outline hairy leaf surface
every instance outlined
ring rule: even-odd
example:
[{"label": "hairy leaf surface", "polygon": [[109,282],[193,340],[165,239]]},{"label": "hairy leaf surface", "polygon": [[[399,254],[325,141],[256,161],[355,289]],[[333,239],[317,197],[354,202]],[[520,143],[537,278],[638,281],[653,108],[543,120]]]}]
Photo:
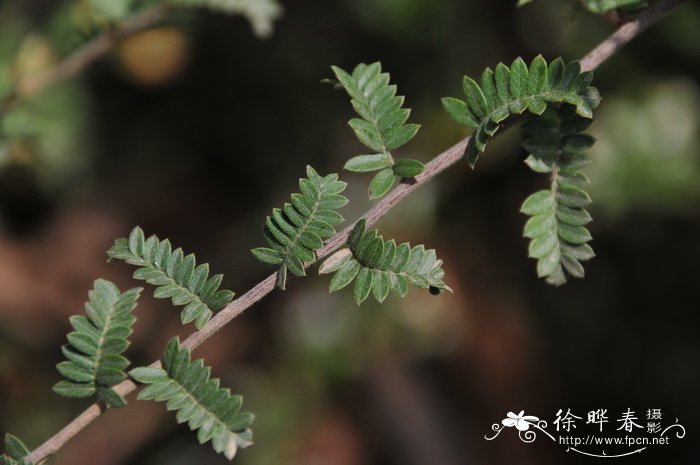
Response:
[{"label": "hairy leaf surface", "polygon": [[124,370],[129,366],[129,361],[121,355],[129,345],[128,337],[132,332],[132,326],[135,321],[132,311],[143,288],[133,288],[121,294],[114,283],[98,278],[89,294],[89,301],[85,306],[87,316],[76,315],[69,318],[74,331],[67,335],[69,345],[62,346],[62,352],[68,360],[57,364],[57,370],[68,379],[58,382],[52,389],[57,393],[66,397],[88,397],[94,394],[101,400],[114,407],[122,407],[127,402],[111,387],[127,379]]},{"label": "hairy leaf surface", "polygon": [[463,80],[463,89],[466,97],[465,101],[450,97],[443,98],[442,102],[445,109],[457,122],[475,130],[467,146],[467,158],[472,169],[477,162],[479,154],[485,150],[487,144],[509,117],[527,112],[540,116],[550,104],[566,103],[574,106],[578,114],[586,118],[592,118],[592,109],[598,105],[600,98],[597,90],[590,86],[593,76],[591,72],[581,72],[579,63],[575,61],[565,65],[562,59],[558,58],[548,65],[542,56],[537,56],[531,63],[529,68],[521,58],[516,59],[509,68],[501,62],[494,70],[487,68],[481,76],[481,85],[466,75]]},{"label": "hairy leaf surface", "polygon": [[584,270],[581,263],[594,257],[593,249],[587,244],[592,238],[586,226],[592,219],[585,208],[591,203],[590,196],[582,189],[588,182],[587,177],[578,170],[589,162],[584,152],[594,143],[593,138],[582,133],[590,124],[590,120],[575,113],[574,107],[564,105],[557,109],[549,109],[539,118],[525,123],[523,127],[527,137],[522,144],[530,155],[525,161],[536,172],[550,174],[550,188],[531,195],[522,205],[521,211],[531,217],[524,228],[524,235],[530,239],[529,256],[538,260],[537,271],[539,276],[545,278],[548,283],[557,286],[565,283],[568,275],[579,278],[584,277]]},{"label": "hairy leaf surface", "polygon": [[151,400],[167,402],[166,407],[169,411],[177,411],[176,418],[179,424],[186,422],[192,431],[197,430],[197,438],[200,444],[211,441],[214,450],[225,455],[231,461],[239,448],[244,448],[252,444],[252,433],[249,427],[255,417],[250,413],[240,411],[242,400],[241,396],[231,394],[229,388],[220,388],[220,379],[210,379],[211,369],[205,365],[202,359],[191,361],[191,352],[181,346],[179,341],[176,337],[169,340],[163,360],[163,368],[141,367],[131,370],[129,374],[136,380],[147,385],[138,395],[138,400]]},{"label": "hairy leaf surface", "polygon": [[154,298],[170,298],[175,306],[185,306],[181,313],[181,320],[184,325],[193,321],[199,330],[211,319],[214,312],[223,308],[231,301],[234,295],[232,291],[219,289],[223,276],[220,274],[209,276],[209,264],[197,265],[194,254],[185,255],[180,247],[173,251],[170,241],[166,239],[161,241],[155,234],[146,239],[143,230],[138,226],[133,229],[128,238],[119,238],[107,253],[110,259],[120,259],[140,268],[134,272],[133,277],[156,286]]},{"label": "hairy leaf surface", "polygon": [[452,291],[443,281],[444,273],[441,260],[437,259],[435,250],[425,250],[423,245],[412,247],[407,243],[396,245],[395,240],[385,241],[374,229],[365,233],[365,220],[360,220],[354,228],[348,240],[348,248],[341,249],[326,259],[319,269],[320,274],[335,273],[330,283],[330,293],[344,288],[355,280],[354,295],[355,301],[359,305],[371,294],[380,303],[386,299],[390,290],[402,297],[408,292],[408,285],[429,289],[435,294],[443,290]]},{"label": "hairy leaf surface", "polygon": [[273,265],[280,265],[277,282],[278,288],[285,289],[288,271],[297,276],[305,276],[304,262],[311,262],[316,260],[316,251],[323,246],[323,241],[331,237],[336,233],[335,226],[345,220],[336,210],[347,204],[348,200],[341,193],[345,190],[347,183],[339,181],[337,173],[322,177],[311,167],[307,165],[307,177],[299,180],[300,193],[292,194],[291,203],[287,203],[281,208],[275,208],[265,221],[264,234],[270,248],[256,248],[251,251],[258,260]]},{"label": "hairy leaf surface", "polygon": [[381,64],[377,62],[368,65],[363,63],[356,66],[351,74],[336,66],[332,67],[337,79],[351,97],[351,103],[360,118],[353,118],[349,123],[359,140],[374,153],[359,155],[352,158],[345,164],[345,169],[356,172],[380,171],[374,176],[369,188],[370,199],[378,198],[386,194],[395,182],[395,177],[414,177],[421,173],[425,167],[422,163],[416,160],[394,160],[391,151],[405,144],[415,136],[421,125],[406,123],[410,115],[410,109],[402,108],[404,97],[396,95],[397,86],[390,84],[390,74],[381,72]]}]

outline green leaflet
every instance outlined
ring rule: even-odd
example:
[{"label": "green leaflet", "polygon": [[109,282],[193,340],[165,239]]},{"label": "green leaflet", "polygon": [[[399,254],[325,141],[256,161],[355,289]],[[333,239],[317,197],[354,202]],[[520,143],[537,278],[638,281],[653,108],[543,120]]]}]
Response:
[{"label": "green leaflet", "polygon": [[299,180],[300,193],[292,194],[290,203],[286,203],[282,209],[278,208],[273,209],[272,215],[267,217],[264,229],[264,235],[271,248],[256,248],[251,251],[258,260],[273,265],[280,265],[276,284],[281,289],[285,290],[288,271],[297,276],[306,276],[304,262],[312,262],[316,260],[316,251],[323,246],[323,241],[333,236],[336,232],[334,227],[345,219],[335,211],[347,204],[348,199],[341,194],[347,186],[346,182],[339,181],[337,173],[322,177],[311,167],[307,165],[307,177]]},{"label": "green leaflet", "polygon": [[0,465],[26,465],[26,462],[23,460],[30,452],[21,440],[12,434],[6,433],[4,442],[5,452],[0,458]]},{"label": "green leaflet", "polygon": [[550,189],[537,192],[529,197],[522,206],[520,211],[530,216],[524,230],[524,236],[530,238],[529,256],[538,260],[537,271],[539,277],[544,277],[549,284],[559,286],[567,282],[566,274],[579,278],[585,277],[581,263],[594,257],[594,250],[587,244],[592,238],[586,226],[593,219],[585,209],[592,201],[582,187],[588,184],[588,178],[578,170],[589,162],[585,152],[594,142],[592,137],[582,133],[589,126],[591,121],[578,115],[572,106],[563,105],[558,109],[549,109],[539,118],[523,124],[526,135],[523,145],[530,155],[525,161],[535,172],[550,173],[551,182]]},{"label": "green leaflet", "polygon": [[575,106],[577,113],[586,118],[592,118],[592,109],[598,105],[600,99],[597,89],[590,86],[593,76],[592,72],[581,72],[579,63],[575,61],[565,65],[562,59],[558,58],[548,65],[542,56],[537,56],[532,62],[529,68],[521,58],[517,58],[509,68],[501,62],[494,70],[487,68],[482,75],[480,85],[466,75],[462,83],[466,101],[448,97],[442,98],[444,109],[458,122],[475,130],[467,146],[467,158],[472,169],[477,162],[479,154],[485,150],[487,144],[510,116],[522,114],[526,110],[535,115],[541,115],[549,104],[565,103]]},{"label": "green leaflet", "polygon": [[388,73],[381,73],[381,63],[376,62],[369,65],[362,63],[356,66],[351,74],[336,66],[331,67],[338,80],[350,96],[352,105],[360,118],[353,118],[349,123],[359,140],[374,153],[359,155],[350,159],[344,168],[350,171],[359,172],[379,171],[372,180],[369,189],[369,199],[378,198],[386,194],[395,182],[395,177],[408,178],[418,176],[426,167],[418,160],[394,160],[391,151],[403,145],[415,136],[420,126],[416,124],[405,124],[410,115],[410,109],[402,108],[404,97],[396,95],[397,87],[389,84],[390,77]]},{"label": "green leaflet", "polygon": [[57,364],[58,371],[68,379],[57,383],[53,387],[54,392],[66,397],[82,398],[96,394],[98,398],[114,408],[124,406],[127,402],[111,387],[127,379],[124,370],[129,366],[129,361],[121,355],[129,345],[128,338],[133,331],[131,327],[135,321],[132,311],[143,288],[133,288],[121,294],[114,283],[98,278],[89,294],[89,301],[85,306],[87,316],[79,315],[71,316],[70,321],[74,329],[67,337],[69,344],[62,347],[62,352],[68,360]]},{"label": "green leaflet", "polygon": [[270,36],[272,32],[274,21],[280,18],[284,9],[277,0],[165,0],[176,6],[193,7],[200,7],[228,14],[244,16],[251,24],[256,35],[262,38]]},{"label": "green leaflet", "polygon": [[249,427],[255,418],[252,414],[240,411],[242,400],[241,396],[231,394],[229,389],[220,387],[220,379],[210,379],[210,368],[205,366],[202,359],[191,361],[190,351],[181,347],[177,337],[170,340],[166,348],[163,360],[163,368],[149,367],[139,367],[130,371],[130,376],[140,382],[148,385],[138,395],[139,400],[167,401],[166,408],[170,411],[175,410],[178,423],[187,422],[191,430],[198,430],[197,437],[200,444],[211,441],[214,450],[225,455],[231,461],[239,448],[244,448],[252,444],[252,433]]},{"label": "green leaflet", "polygon": [[131,232],[128,239],[124,238],[117,239],[114,244],[107,253],[110,259],[119,259],[140,267],[134,272],[133,277],[159,287],[154,290],[154,298],[171,298],[173,305],[185,307],[181,313],[181,320],[184,325],[193,321],[199,330],[210,320],[214,312],[223,308],[232,300],[234,293],[228,290],[219,290],[223,276],[220,274],[209,276],[209,264],[196,265],[196,260],[193,254],[185,255],[180,247],[173,251],[170,241],[166,239],[161,241],[157,236],[153,235],[145,239],[143,230],[137,226]]},{"label": "green leaflet", "polygon": [[385,300],[390,290],[403,298],[408,291],[408,285],[429,289],[434,293],[444,290],[452,291],[443,281],[444,273],[442,266],[442,260],[438,260],[434,250],[426,250],[422,244],[412,248],[407,242],[397,246],[394,240],[385,242],[375,229],[365,233],[365,220],[361,220],[355,226],[348,240],[348,248],[341,249],[324,261],[319,270],[320,274],[335,273],[330,283],[330,293],[344,288],[355,280],[354,295],[355,301],[360,304],[371,294],[380,303]]}]

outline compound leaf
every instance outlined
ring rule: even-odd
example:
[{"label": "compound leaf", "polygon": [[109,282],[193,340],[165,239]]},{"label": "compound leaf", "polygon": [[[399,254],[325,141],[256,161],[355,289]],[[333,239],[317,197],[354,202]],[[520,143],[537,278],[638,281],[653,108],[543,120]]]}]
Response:
[{"label": "compound leaf", "polygon": [[210,276],[208,263],[197,265],[193,254],[185,255],[180,247],[173,251],[169,239],[160,240],[155,234],[146,239],[142,229],[137,226],[131,232],[128,238],[118,238],[107,253],[110,259],[119,259],[138,267],[132,276],[136,279],[143,280],[155,286],[154,298],[170,298],[174,306],[184,306],[181,315],[181,322],[186,324],[194,321],[197,328],[201,329],[211,318],[214,312],[223,308],[233,299],[234,293],[228,290],[219,290],[223,276],[219,274]]},{"label": "compound leaf", "polygon": [[128,340],[135,318],[132,313],[142,288],[134,288],[122,293],[112,282],[98,278],[89,294],[89,301],[85,306],[87,316],[77,315],[69,318],[74,331],[68,334],[69,345],[63,345],[62,351],[67,360],[58,364],[57,369],[67,380],[59,381],[53,388],[54,392],[66,397],[75,398],[87,397],[96,394],[99,399],[114,407],[121,407],[127,402],[111,388],[126,379],[124,371],[130,362],[120,354],[128,347]]},{"label": "compound leaf", "polygon": [[251,251],[256,258],[265,263],[273,265],[280,265],[277,278],[277,287],[285,290],[288,271],[297,276],[305,276],[304,262],[313,262],[316,258],[316,251],[323,246],[323,241],[331,237],[336,233],[335,226],[344,220],[335,210],[344,206],[348,201],[341,193],[346,189],[346,182],[339,181],[337,173],[322,177],[311,167],[307,165],[307,177],[299,180],[300,193],[292,194],[290,203],[286,203],[283,208],[275,208],[265,222],[264,235],[270,247],[256,248]]},{"label": "compound leaf", "polygon": [[329,285],[330,292],[338,291],[355,281],[353,294],[357,305],[361,304],[370,294],[380,303],[385,300],[390,290],[402,297],[406,295],[409,284],[421,288],[430,289],[434,294],[444,290],[452,291],[443,281],[444,273],[442,266],[442,260],[438,260],[434,250],[426,250],[422,245],[411,247],[407,242],[397,246],[394,240],[386,241],[375,230],[365,231],[365,220],[361,220],[355,225],[348,240],[348,247],[338,251],[325,260],[318,270],[320,274],[335,273]]},{"label": "compound leaf", "polygon": [[[404,97],[396,95],[397,87],[390,83],[390,74],[381,72],[381,64],[376,62],[371,64],[360,64],[350,73],[336,66],[332,67],[334,74],[351,98],[352,106],[360,117],[351,119],[349,124],[354,131],[359,141],[376,153],[368,155],[360,155],[352,158],[345,164],[345,169],[357,172],[379,171],[389,169],[389,173],[393,172],[392,176],[403,177],[413,177],[422,172],[423,165],[414,165],[411,176],[398,173],[391,151],[404,145],[414,137],[420,127],[418,124],[406,123],[410,115],[410,109],[403,108]],[[379,177],[375,176],[373,183],[369,190],[371,199],[383,196],[391,188],[395,180],[389,181],[386,172]]]},{"label": "compound leaf", "polygon": [[244,448],[252,444],[252,433],[249,428],[255,416],[246,412],[240,412],[243,397],[231,394],[229,388],[220,388],[220,379],[211,379],[210,375],[211,369],[205,365],[202,359],[191,361],[190,351],[182,347],[177,337],[170,340],[166,348],[162,368],[150,367],[141,367],[133,369],[129,373],[132,378],[147,385],[138,395],[138,400],[153,400],[167,403],[166,409],[177,411],[176,418],[178,423],[187,423],[191,430],[198,430],[197,438],[201,444],[210,440],[215,451],[222,453],[231,461],[239,448]]},{"label": "compound leaf", "polygon": [[586,151],[593,143],[593,138],[580,132],[587,128],[587,119],[578,114],[572,106],[564,105],[557,109],[549,109],[539,118],[525,123],[523,127],[526,135],[523,145],[529,153],[526,163],[537,172],[550,173],[551,181],[549,189],[533,193],[522,205],[521,212],[531,217],[525,225],[524,236],[530,238],[529,256],[538,260],[537,268],[538,276],[545,278],[548,283],[558,286],[565,283],[568,275],[578,278],[584,277],[584,269],[581,262],[591,259],[594,254],[588,243],[592,238],[586,226],[592,219],[585,208],[591,201],[589,196],[581,187],[587,184],[587,178],[577,170],[585,164],[580,162]]},{"label": "compound leaf", "polygon": [[473,79],[465,76],[463,80],[464,101],[450,97],[443,98],[442,102],[445,109],[457,122],[475,130],[467,147],[467,156],[469,164],[473,167],[490,140],[510,116],[521,114],[526,111],[539,116],[547,109],[548,105],[566,103],[574,106],[578,114],[586,118],[592,118],[592,109],[596,107],[600,99],[596,89],[590,86],[592,76],[591,72],[582,73],[578,62],[572,62],[565,66],[561,59],[557,59],[548,65],[542,56],[537,56],[531,63],[529,67],[521,58],[517,58],[509,67],[502,63],[498,64],[493,72],[487,68],[482,75],[482,83],[480,87]]}]

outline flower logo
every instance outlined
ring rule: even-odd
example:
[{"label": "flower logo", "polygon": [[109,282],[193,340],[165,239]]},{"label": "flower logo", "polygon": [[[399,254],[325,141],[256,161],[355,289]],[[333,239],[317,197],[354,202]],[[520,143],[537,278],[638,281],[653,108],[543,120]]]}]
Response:
[{"label": "flower logo", "polygon": [[534,425],[539,421],[539,417],[524,415],[524,410],[521,410],[517,415],[512,412],[507,412],[507,418],[502,420],[502,424],[507,427],[511,427],[515,426],[519,431],[527,431],[532,423]]}]

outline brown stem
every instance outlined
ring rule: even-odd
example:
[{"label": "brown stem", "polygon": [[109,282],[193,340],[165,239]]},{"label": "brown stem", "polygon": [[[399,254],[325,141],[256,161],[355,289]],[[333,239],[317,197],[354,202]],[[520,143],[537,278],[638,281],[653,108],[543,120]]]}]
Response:
[{"label": "brown stem", "polygon": [[5,101],[8,103],[19,98],[27,97],[36,94],[52,84],[78,75],[95,62],[106,55],[114,49],[120,40],[146,29],[160,22],[172,8],[169,3],[162,3],[143,10],[112,28],[102,33],[64,60],[54,66],[39,73],[26,76],[20,79],[16,84],[11,94],[5,97]]},{"label": "brown stem", "polygon": [[688,0],[665,0],[654,4],[637,15],[631,20],[625,23],[621,26],[612,34],[586,55],[581,61],[581,67],[583,71],[590,71],[595,69],[638,35],[660,20],[672,10]]},{"label": "brown stem", "polygon": [[[427,164],[423,172],[410,182],[402,182],[362,216],[369,226],[374,224],[405,198],[429,180],[460,160],[463,156],[469,140],[467,137],[437,156]],[[594,70],[633,38],[666,15],[671,10],[686,0],[663,0],[642,13],[634,20],[622,26],[581,60],[583,70]],[[230,303],[218,313],[200,330],[192,334],[183,342],[183,346],[191,350],[196,348],[236,317],[275,289],[276,274],[272,274],[241,296]],[[106,410],[102,404],[95,403],[43,444],[31,452],[25,460],[30,464],[38,463],[59,450],[67,442]],[[352,229],[352,225],[333,236],[317,254],[317,261],[326,257],[345,243]],[[134,382],[127,380],[116,386],[115,390],[124,397],[139,388]],[[83,59],[76,61],[83,63],[81,69],[90,61]],[[53,82],[57,78],[51,78],[43,82]],[[154,362],[151,366],[160,366],[160,362]],[[88,50],[92,48],[89,44],[84,50]],[[77,54],[86,53],[80,50]],[[104,50],[100,47],[95,47],[99,50]]]}]

